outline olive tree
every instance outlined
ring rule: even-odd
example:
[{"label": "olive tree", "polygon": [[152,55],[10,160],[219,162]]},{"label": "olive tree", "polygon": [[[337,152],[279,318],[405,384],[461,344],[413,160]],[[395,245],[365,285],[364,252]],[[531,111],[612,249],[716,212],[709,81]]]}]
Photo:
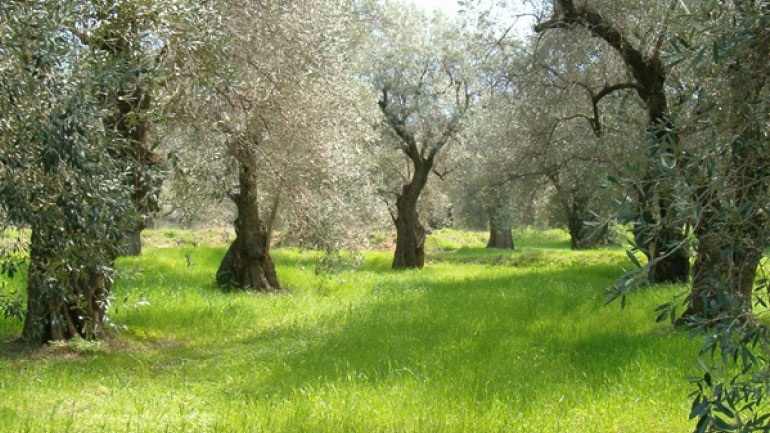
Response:
[{"label": "olive tree", "polygon": [[110,67],[107,72],[111,78],[102,83],[99,93],[105,107],[105,126],[110,129],[114,139],[124,141],[121,157],[129,161],[129,170],[126,182],[131,191],[131,200],[136,210],[133,221],[126,229],[127,244],[124,252],[133,255],[141,254],[141,233],[152,214],[158,211],[158,197],[162,182],[162,159],[154,149],[159,138],[151,136],[153,128],[161,125],[169,116],[168,110],[176,83],[194,71],[192,58],[215,28],[211,23],[215,13],[205,3],[183,0],[121,1],[89,0],[77,2],[78,23],[71,31],[102,65]]},{"label": "olive tree", "polygon": [[[643,154],[648,159],[632,190],[634,211],[630,216],[637,248],[646,255],[650,263],[648,277],[651,282],[683,282],[689,279],[690,266],[688,245],[686,239],[686,226],[670,225],[671,213],[676,211],[674,191],[663,189],[657,179],[662,169],[660,161],[674,152],[679,140],[668,95],[670,70],[665,61],[663,48],[667,35],[664,23],[678,3],[669,1],[604,3],[596,1],[575,2],[571,0],[555,0],[550,5],[551,16],[540,21],[534,28],[538,32],[566,31],[577,36],[587,36],[604,44],[607,48],[595,54],[602,56],[615,56],[625,67],[626,75],[622,80],[608,81],[599,87],[586,87],[590,93],[591,125],[599,133],[602,127],[600,104],[607,96],[626,91],[635,92],[644,105],[648,135],[648,145]],[[593,70],[597,77],[601,77],[602,70]],[[590,64],[590,58],[577,64]]]},{"label": "olive tree", "polygon": [[[504,65],[504,69],[498,73],[503,81],[512,89],[506,97],[484,103],[484,112],[497,111],[501,113],[496,121],[486,126],[486,130],[499,129],[503,142],[495,148],[497,168],[491,170],[513,185],[527,184],[526,190],[518,186],[520,196],[534,193],[548,198],[552,204],[549,208],[554,217],[546,223],[566,226],[571,236],[571,246],[576,249],[589,248],[606,240],[609,218],[600,218],[600,214],[607,214],[615,191],[602,187],[602,179],[618,173],[624,150],[618,143],[629,145],[618,138],[635,134],[616,130],[616,124],[610,116],[603,116],[604,126],[600,135],[592,125],[593,115],[586,107],[592,89],[621,74],[615,62],[596,54],[597,47],[578,39],[549,35],[548,39],[533,39],[518,51],[516,60]],[[608,97],[604,104],[624,105],[621,98]],[[592,59],[589,66],[581,63],[584,58]],[[598,77],[592,69],[602,70],[602,74]]]},{"label": "olive tree", "polygon": [[382,116],[382,151],[390,156],[387,160],[401,182],[400,187],[385,186],[383,190],[396,199],[391,214],[396,230],[396,249],[392,265],[394,269],[424,267],[424,246],[426,231],[419,218],[417,205],[423,191],[447,147],[456,142],[462,126],[462,122],[471,107],[475,90],[475,66],[473,62],[474,50],[470,34],[460,21],[451,21],[439,14],[429,19],[413,6],[400,3],[387,3],[374,25],[368,54],[371,67],[366,79],[378,96],[378,103]]},{"label": "olive tree", "polygon": [[521,140],[513,134],[514,113],[518,108],[510,95],[502,91],[498,94],[494,91],[482,96],[478,105],[484,108],[476,110],[469,116],[463,138],[466,145],[459,149],[455,149],[456,154],[453,174],[450,180],[453,200],[456,205],[459,219],[465,226],[489,231],[488,248],[515,249],[512,228],[515,208],[516,184],[508,180],[505,175],[516,147],[521,144]]},{"label": "olive tree", "polygon": [[157,160],[152,154],[148,137],[152,87],[171,80],[175,64],[166,61],[196,45],[195,30],[203,29],[199,2],[167,1],[134,1],[112,2],[75,0],[62,2],[37,1],[4,3],[0,9],[3,59],[2,126],[1,146],[3,191],[0,200],[11,225],[30,228],[27,310],[23,337],[36,342],[77,337],[96,338],[103,334],[109,305],[112,262],[128,248],[126,241],[137,229],[154,199],[157,178],[152,174]]},{"label": "olive tree", "polygon": [[[686,212],[676,217],[670,214],[668,224],[690,224],[696,241],[692,283],[685,299],[686,310],[682,316],[677,315],[678,301],[661,306],[660,319],[670,319],[694,328],[705,339],[701,354],[702,377],[696,381],[690,417],[697,420],[697,432],[766,431],[770,428],[770,416],[765,403],[768,387],[767,369],[769,334],[763,317],[768,300],[766,277],[757,278],[764,252],[770,239],[770,221],[767,217],[770,133],[770,92],[767,80],[770,63],[770,5],[767,1],[701,2],[679,2],[684,13],[668,22],[675,33],[668,43],[671,61],[685,65],[689,73],[678,94],[685,108],[676,119],[681,126],[675,144],[656,180],[677,192],[677,199]],[[629,273],[612,292],[612,296],[622,296],[638,282],[634,273]],[[762,308],[753,309],[755,302]]]},{"label": "olive tree", "polygon": [[[329,223],[344,221],[346,215],[362,215],[345,207],[340,192],[351,188],[339,188],[340,184],[357,178],[365,171],[356,167],[358,149],[364,142],[360,89],[357,80],[349,75],[345,66],[351,56],[348,50],[354,39],[348,32],[355,28],[348,2],[328,0],[310,0],[288,3],[253,0],[218,3],[224,25],[230,31],[224,36],[223,51],[213,62],[227,63],[215,81],[199,90],[199,95],[209,103],[198,111],[209,130],[202,136],[202,144],[219,147],[232,159],[231,172],[218,174],[228,179],[237,179],[228,192],[236,207],[235,229],[236,235],[217,271],[217,282],[224,287],[248,288],[261,291],[277,291],[280,286],[270,254],[271,235],[280,212],[291,218],[284,226],[296,229],[294,235],[325,231],[328,237]],[[317,231],[307,227],[317,223]]]},{"label": "olive tree", "polygon": [[696,96],[690,138],[679,160],[685,182],[691,195],[694,225],[693,230],[697,244],[689,306],[684,316],[718,317],[725,306],[717,298],[726,295],[733,307],[742,310],[750,310],[758,267],[768,243],[770,232],[770,220],[767,216],[769,190],[767,180],[770,167],[768,128],[770,124],[767,75],[770,70],[770,4],[760,1],[746,1],[733,4],[708,4],[693,20],[704,20],[708,30],[704,35],[689,34],[694,46],[709,46],[712,51],[712,62],[701,60],[694,52],[685,55],[697,74],[697,84],[687,87]]},{"label": "olive tree", "polygon": [[[0,90],[0,203],[8,224],[31,228],[27,282],[27,305],[23,333],[24,339],[35,342],[76,338],[97,338],[104,334],[108,310],[112,263],[121,245],[127,220],[131,216],[125,174],[129,168],[125,160],[114,155],[122,153],[122,142],[114,139],[103,118],[104,105],[99,91],[104,83],[114,84],[116,78],[110,74],[110,64],[93,55],[78,41],[73,32],[81,23],[77,11],[81,5],[75,2],[9,1],[0,5],[0,73],[4,84]],[[10,273],[16,268],[9,263],[3,268]]]}]

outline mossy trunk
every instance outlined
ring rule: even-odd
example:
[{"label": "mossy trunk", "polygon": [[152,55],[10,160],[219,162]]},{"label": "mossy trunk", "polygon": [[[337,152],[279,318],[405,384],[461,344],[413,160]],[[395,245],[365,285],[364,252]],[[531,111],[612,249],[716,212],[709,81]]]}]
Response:
[{"label": "mossy trunk", "polygon": [[39,228],[33,227],[32,231],[27,288],[27,310],[21,338],[30,342],[41,343],[78,338],[97,339],[104,337],[111,281],[105,272],[93,266],[67,271],[61,269],[59,258],[52,256],[51,250],[45,243],[45,237],[50,234],[40,232]]}]

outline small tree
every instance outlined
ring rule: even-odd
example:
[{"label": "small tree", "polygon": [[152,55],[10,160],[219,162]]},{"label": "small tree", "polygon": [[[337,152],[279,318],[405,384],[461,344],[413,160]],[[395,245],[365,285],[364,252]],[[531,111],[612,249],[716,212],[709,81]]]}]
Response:
[{"label": "small tree", "polygon": [[[330,217],[328,204],[338,183],[357,176],[357,146],[361,145],[360,85],[345,69],[353,36],[345,33],[353,24],[348,3],[329,0],[307,0],[290,4],[255,0],[237,5],[221,2],[222,19],[229,31],[223,44],[230,67],[222,71],[215,83],[201,90],[201,96],[210,99],[211,105],[199,111],[212,128],[204,137],[232,157],[238,182],[228,193],[236,205],[237,216],[234,222],[236,235],[217,271],[217,281],[220,285],[263,291],[281,290],[269,251],[271,236],[281,212],[297,217],[284,227],[307,229],[307,223],[318,223],[302,217],[324,208],[324,217]],[[343,221],[350,210],[335,207],[336,220]],[[319,233],[329,228],[323,224],[317,224]],[[328,223],[335,218],[323,218]]]},{"label": "small tree", "polygon": [[396,228],[396,248],[392,266],[395,269],[424,267],[424,246],[426,231],[421,223],[417,210],[417,204],[443,150],[458,137],[462,122],[471,105],[474,88],[474,68],[468,55],[474,55],[468,32],[457,22],[448,22],[438,15],[432,22],[414,8],[406,5],[393,3],[386,6],[371,40],[371,61],[373,65],[368,80],[379,95],[378,105],[383,116],[383,145],[392,147],[401,154],[407,164],[401,187],[391,193],[395,196],[395,211],[391,215]]}]

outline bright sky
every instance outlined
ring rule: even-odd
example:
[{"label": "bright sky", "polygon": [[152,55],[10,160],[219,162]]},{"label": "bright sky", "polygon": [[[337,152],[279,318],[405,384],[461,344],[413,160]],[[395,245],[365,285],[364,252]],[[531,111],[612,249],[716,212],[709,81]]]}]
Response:
[{"label": "bright sky", "polygon": [[452,15],[456,13],[458,9],[458,6],[456,0],[412,0],[414,4],[428,11],[431,11],[439,9],[443,11],[448,15]]},{"label": "bright sky", "polygon": [[[531,11],[527,10],[520,2],[510,2],[506,9],[510,14],[509,19],[516,23],[515,28],[515,33],[521,36],[530,33],[534,20],[532,16],[522,16],[515,19],[515,15],[528,12],[531,14]],[[458,12],[459,8],[456,0],[410,0],[417,6],[429,12],[440,10],[450,16],[454,15]],[[510,17],[510,15],[514,15],[514,17]]]}]

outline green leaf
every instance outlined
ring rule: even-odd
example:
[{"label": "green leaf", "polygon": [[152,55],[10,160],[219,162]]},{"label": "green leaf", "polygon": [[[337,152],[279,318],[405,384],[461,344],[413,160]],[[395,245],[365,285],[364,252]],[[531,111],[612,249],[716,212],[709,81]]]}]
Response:
[{"label": "green leaf", "polygon": [[697,417],[702,417],[707,414],[708,414],[710,410],[710,406],[708,400],[704,399],[702,395],[698,395],[693,402],[690,412],[689,419],[693,419]]},{"label": "green leaf", "polygon": [[705,433],[707,428],[708,428],[708,423],[709,417],[705,415],[704,415],[702,416],[701,416],[697,424],[695,431],[695,433]]},{"label": "green leaf", "polygon": [[642,266],[638,259],[637,258],[633,253],[632,251],[628,250],[626,250],[626,254],[632,262],[637,268],[642,268]]}]

